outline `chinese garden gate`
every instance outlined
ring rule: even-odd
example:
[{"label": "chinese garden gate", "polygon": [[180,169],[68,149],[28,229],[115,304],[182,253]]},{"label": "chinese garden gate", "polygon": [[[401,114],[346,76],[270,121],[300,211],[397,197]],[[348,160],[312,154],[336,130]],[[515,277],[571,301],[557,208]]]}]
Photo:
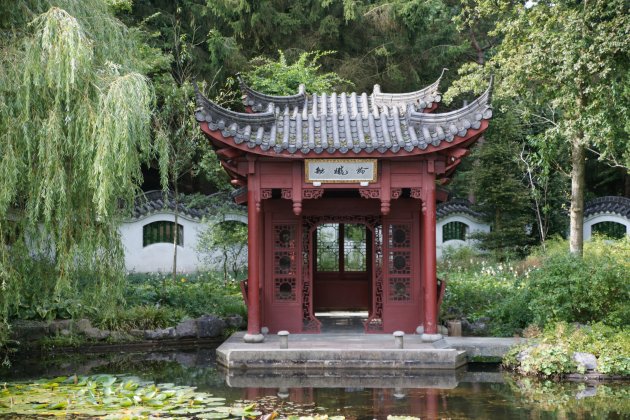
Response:
[{"label": "chinese garden gate", "polygon": [[261,330],[317,333],[321,329],[315,311],[335,309],[368,310],[365,332],[422,331],[427,340],[437,339],[438,289],[436,275],[435,235],[437,184],[446,182],[469,148],[486,129],[491,115],[490,88],[479,98],[462,109],[443,114],[433,114],[439,100],[438,81],[427,88],[407,94],[383,94],[376,85],[373,94],[307,94],[301,89],[297,95],[285,97],[271,96],[254,91],[241,81],[248,113],[242,114],[227,110],[209,101],[198,92],[196,118],[214,146],[224,168],[236,186],[235,201],[248,206],[248,331],[244,341],[262,342]]}]

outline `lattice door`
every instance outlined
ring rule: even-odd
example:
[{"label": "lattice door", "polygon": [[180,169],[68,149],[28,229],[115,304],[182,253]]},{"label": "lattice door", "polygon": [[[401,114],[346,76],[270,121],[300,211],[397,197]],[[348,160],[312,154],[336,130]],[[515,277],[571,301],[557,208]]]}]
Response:
[{"label": "lattice door", "polygon": [[420,288],[419,267],[418,232],[411,221],[403,220],[384,223],[384,252],[383,285],[384,292],[383,307],[383,318],[384,332],[391,332],[397,330],[401,330],[412,333],[420,322],[419,316],[420,312],[418,294]]}]

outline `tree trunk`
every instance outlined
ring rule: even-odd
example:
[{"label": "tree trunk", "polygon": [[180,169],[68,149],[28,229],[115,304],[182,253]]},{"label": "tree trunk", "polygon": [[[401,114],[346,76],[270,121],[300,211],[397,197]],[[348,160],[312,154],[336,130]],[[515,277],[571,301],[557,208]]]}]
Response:
[{"label": "tree trunk", "polygon": [[485,61],[485,56],[484,51],[481,47],[476,38],[476,36],[472,28],[470,28],[469,31],[471,38],[471,43],[477,55],[477,63],[481,65],[483,65]]},{"label": "tree trunk", "polygon": [[177,263],[178,241],[179,230],[178,227],[178,197],[178,192],[177,181],[174,184],[174,197],[175,205],[174,214],[175,218],[174,229],[174,240],[173,265],[172,274],[173,282],[175,282],[177,277]]},{"label": "tree trunk", "polygon": [[571,253],[582,257],[583,253],[583,230],[584,208],[585,174],[585,149],[582,143],[582,133],[580,133],[572,140],[571,147],[571,161],[572,165],[571,176],[571,196],[570,219],[570,232],[569,241]]}]

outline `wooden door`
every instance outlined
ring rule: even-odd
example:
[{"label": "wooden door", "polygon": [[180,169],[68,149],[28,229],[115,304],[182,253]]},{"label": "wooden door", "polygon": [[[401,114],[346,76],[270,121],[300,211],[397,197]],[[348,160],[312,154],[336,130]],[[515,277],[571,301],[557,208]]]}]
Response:
[{"label": "wooden door", "polygon": [[341,223],[324,223],[317,226],[313,234],[314,253],[313,257],[313,299],[315,311],[344,310],[358,310],[367,311],[371,308],[372,250],[372,234],[365,224]]}]

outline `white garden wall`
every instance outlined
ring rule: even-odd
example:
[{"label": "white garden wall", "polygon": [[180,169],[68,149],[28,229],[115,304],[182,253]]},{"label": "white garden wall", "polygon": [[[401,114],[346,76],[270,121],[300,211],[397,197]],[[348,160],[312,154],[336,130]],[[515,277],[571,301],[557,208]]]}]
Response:
[{"label": "white garden wall", "polygon": [[[480,222],[466,214],[459,214],[453,213],[439,219],[436,226],[436,250],[437,258],[441,258],[443,251],[448,248],[455,249],[464,246],[474,246],[474,241],[468,238],[472,233],[479,232],[490,232],[490,225]],[[454,239],[444,242],[443,237],[443,226],[451,222],[460,222],[468,225],[467,238],[465,241]]]},{"label": "white garden wall", "polygon": [[[143,227],[148,224],[159,221],[175,222],[175,214],[168,212],[160,212],[138,219],[123,223],[119,228],[125,252],[125,265],[128,272],[172,272],[173,256],[174,248],[172,243],[156,243],[143,247]],[[186,216],[179,215],[178,223],[183,226],[183,246],[178,246],[177,257],[177,272],[187,273],[201,270],[201,262],[197,250],[199,236],[205,226],[201,221],[191,219]]]}]

